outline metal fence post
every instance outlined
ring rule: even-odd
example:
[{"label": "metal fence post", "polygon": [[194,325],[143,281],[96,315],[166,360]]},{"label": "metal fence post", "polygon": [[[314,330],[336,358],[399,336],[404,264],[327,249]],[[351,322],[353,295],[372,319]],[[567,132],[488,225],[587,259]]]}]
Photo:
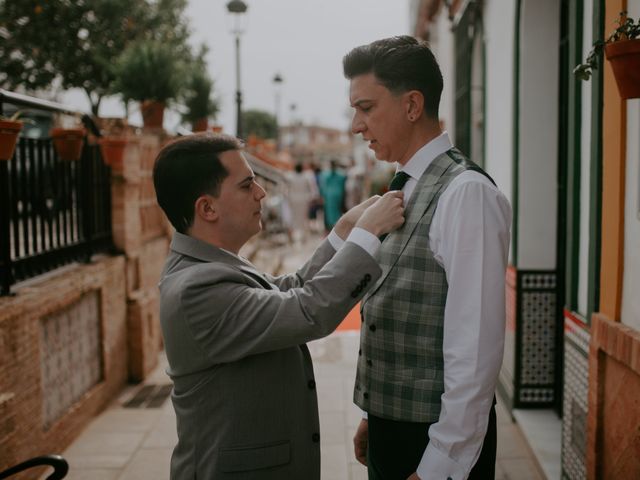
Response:
[{"label": "metal fence post", "polygon": [[81,212],[82,232],[84,247],[84,263],[90,263],[93,252],[93,245],[92,238],[93,232],[92,223],[92,218],[95,214],[93,188],[93,147],[87,144],[87,138],[85,135],[85,142],[79,164],[80,169],[77,176],[77,187],[82,200],[80,203]]},{"label": "metal fence post", "polygon": [[4,161],[0,160],[0,207],[0,237],[0,295],[10,295],[10,289],[13,282],[10,248],[10,227],[9,188],[8,161]]},{"label": "metal fence post", "polygon": [[[5,296],[10,294],[10,288],[13,282],[10,249],[10,226],[9,189],[8,160],[4,161],[0,160],[0,295]],[[0,99],[0,114],[3,114],[3,104],[1,96]]]}]

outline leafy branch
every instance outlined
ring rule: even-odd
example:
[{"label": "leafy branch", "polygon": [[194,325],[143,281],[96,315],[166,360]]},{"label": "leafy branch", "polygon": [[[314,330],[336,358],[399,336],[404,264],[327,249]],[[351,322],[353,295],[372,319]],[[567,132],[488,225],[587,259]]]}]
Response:
[{"label": "leafy branch", "polygon": [[627,15],[627,11],[622,11],[615,23],[618,25],[611,35],[605,40],[598,40],[593,43],[592,48],[585,61],[574,68],[573,72],[577,79],[586,81],[590,79],[594,69],[597,70],[600,62],[605,45],[616,42],[635,39],[640,36],[640,17],[637,22]]}]

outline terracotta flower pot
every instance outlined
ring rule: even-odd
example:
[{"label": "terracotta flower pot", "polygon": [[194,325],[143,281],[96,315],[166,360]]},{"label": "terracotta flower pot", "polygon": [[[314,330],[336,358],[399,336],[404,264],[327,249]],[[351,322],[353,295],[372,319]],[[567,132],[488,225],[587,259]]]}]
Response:
[{"label": "terracotta flower pot", "polygon": [[632,39],[612,42],[605,45],[605,50],[606,56],[611,64],[616,81],[620,94],[623,99],[640,98],[640,39]]},{"label": "terracotta flower pot", "polygon": [[105,164],[116,169],[121,169],[124,158],[124,154],[128,141],[125,137],[107,136],[109,137],[100,138],[98,142],[100,147],[102,158]]},{"label": "terracotta flower pot", "polygon": [[162,128],[163,126],[165,103],[152,100],[144,100],[140,105],[143,122],[143,126],[149,128]]},{"label": "terracotta flower pot", "polygon": [[0,160],[10,160],[13,156],[19,133],[23,127],[23,123],[18,121],[4,120],[0,120]]},{"label": "terracotta flower pot", "polygon": [[215,133],[222,133],[223,129],[223,127],[219,125],[213,125],[211,128],[211,130]]},{"label": "terracotta flower pot", "polygon": [[60,159],[66,161],[75,161],[79,160],[81,156],[84,139],[86,133],[84,128],[79,127],[77,128],[53,128],[50,132],[53,141],[54,147]]},{"label": "terracotta flower pot", "polygon": [[200,132],[207,131],[208,129],[208,119],[206,118],[200,118],[192,123],[192,131],[195,132]]}]

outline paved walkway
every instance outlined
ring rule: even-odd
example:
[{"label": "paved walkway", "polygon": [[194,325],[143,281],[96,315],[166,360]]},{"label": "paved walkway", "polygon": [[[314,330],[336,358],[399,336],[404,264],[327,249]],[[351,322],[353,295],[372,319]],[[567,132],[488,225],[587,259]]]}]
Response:
[{"label": "paved walkway", "polygon": [[[142,385],[128,386],[106,410],[91,423],[83,433],[63,454],[70,464],[69,480],[159,480],[168,479],[170,455],[176,441],[175,418],[170,400],[156,401],[160,405],[152,406],[154,388],[146,388],[152,395],[135,408],[125,406],[147,385],[165,385],[171,382],[164,372],[167,362],[162,353],[158,367]],[[352,391],[358,347],[358,331],[342,331],[309,344],[316,374],[321,424],[322,480],[366,480],[366,469],[355,461],[352,451],[352,437],[360,418],[360,411],[352,404]],[[539,473],[532,456],[517,425],[511,421],[502,404],[498,403],[498,445],[497,480],[544,480],[544,476]],[[277,266],[285,271],[292,271],[309,252],[311,245],[276,248],[281,256]],[[274,255],[264,255],[272,263]],[[161,392],[159,386],[154,392]]]}]

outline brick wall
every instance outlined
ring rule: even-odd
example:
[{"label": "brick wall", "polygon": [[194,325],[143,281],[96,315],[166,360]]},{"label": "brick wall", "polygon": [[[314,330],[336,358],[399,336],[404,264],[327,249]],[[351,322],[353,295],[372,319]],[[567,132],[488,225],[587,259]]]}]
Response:
[{"label": "brick wall", "polygon": [[640,332],[621,323],[612,321],[601,313],[595,313],[592,317],[589,362],[589,379],[587,433],[587,478],[591,480],[602,479],[640,479]]},{"label": "brick wall", "polygon": [[128,318],[129,379],[139,383],[156,366],[159,352],[162,347],[161,335],[159,325],[159,301],[157,285],[168,249],[167,221],[156,201],[152,177],[153,166],[157,153],[167,138],[161,135],[152,135],[146,134],[133,139],[127,146],[122,167],[113,170],[112,195],[112,206],[114,243],[118,249],[124,252],[126,260],[126,297]]},{"label": "brick wall", "polygon": [[166,237],[159,237],[143,244],[139,251],[126,256],[127,270],[127,292],[129,363],[129,374],[132,381],[142,381],[146,376],[157,364],[158,354],[162,347],[162,342],[159,318],[159,294],[157,286],[168,250],[169,242]]},{"label": "brick wall", "polygon": [[[13,297],[0,297],[0,470],[34,456],[61,452],[78,436],[91,419],[116,397],[127,381],[141,381],[156,366],[162,345],[159,321],[159,297],[157,285],[168,249],[171,229],[156,202],[152,179],[153,162],[167,136],[147,134],[128,137],[123,162],[112,166],[112,215],[114,244],[121,254],[96,260],[90,265],[71,265],[15,287]],[[37,478],[32,471],[24,478]]]},{"label": "brick wall", "polygon": [[166,220],[160,208],[156,203],[152,177],[153,163],[159,150],[168,138],[148,135],[131,138],[125,150],[123,165],[112,168],[112,209],[113,237],[116,248],[128,255],[135,255],[146,242],[166,234]]},{"label": "brick wall", "polygon": [[[27,286],[15,288],[15,296],[0,298],[0,470],[35,455],[60,452],[78,435],[91,418],[103,409],[125,384],[127,377],[127,341],[124,265],[124,256],[105,258],[89,265],[73,266],[46,278],[36,279]],[[97,294],[100,330],[101,380],[82,395],[72,406],[49,425],[45,425],[43,407],[50,393],[43,388],[43,342],[42,338],[43,320],[62,311],[71,311],[86,295]]]}]

